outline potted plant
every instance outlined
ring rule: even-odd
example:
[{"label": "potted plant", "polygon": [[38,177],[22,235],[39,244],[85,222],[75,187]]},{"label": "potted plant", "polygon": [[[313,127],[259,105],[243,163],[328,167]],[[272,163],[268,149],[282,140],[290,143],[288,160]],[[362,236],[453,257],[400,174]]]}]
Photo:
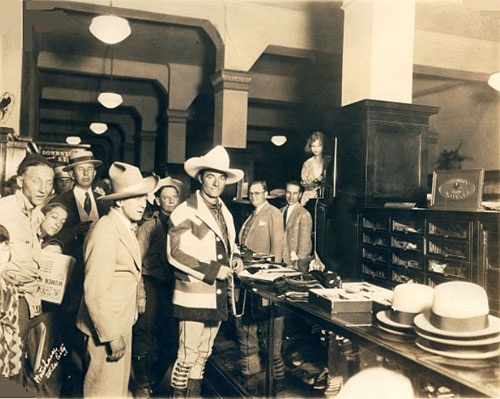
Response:
[{"label": "potted plant", "polygon": [[462,139],[460,143],[456,149],[450,150],[443,149],[439,155],[436,162],[438,170],[442,170],[461,169],[461,162],[468,159],[472,159],[472,157],[460,154],[459,151],[463,143]]}]

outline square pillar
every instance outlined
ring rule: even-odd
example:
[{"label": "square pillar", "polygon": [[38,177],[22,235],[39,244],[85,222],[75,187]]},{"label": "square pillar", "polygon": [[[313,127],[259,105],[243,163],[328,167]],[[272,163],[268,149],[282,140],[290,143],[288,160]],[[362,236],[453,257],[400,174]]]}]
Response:
[{"label": "square pillar", "polygon": [[212,78],[215,94],[214,131],[213,146],[218,145],[222,145],[229,148],[246,148],[247,142],[247,125],[248,103],[248,94],[250,87],[251,78],[248,72],[229,70],[219,70]]},{"label": "square pillar", "polygon": [[185,162],[186,150],[186,125],[189,112],[187,110],[171,109],[167,109],[167,124],[168,122],[167,131],[167,163],[172,163],[181,164]]}]

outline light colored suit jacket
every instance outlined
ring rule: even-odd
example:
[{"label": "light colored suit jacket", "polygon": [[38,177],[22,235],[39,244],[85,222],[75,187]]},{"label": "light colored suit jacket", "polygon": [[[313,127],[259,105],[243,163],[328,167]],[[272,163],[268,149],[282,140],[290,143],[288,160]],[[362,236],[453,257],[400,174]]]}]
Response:
[{"label": "light colored suit jacket", "polygon": [[230,266],[232,256],[239,256],[239,252],[235,244],[235,230],[232,216],[225,205],[221,202],[221,211],[227,227],[228,239],[227,247],[221,231],[214,217],[202,198],[198,190],[175,209],[170,216],[170,225],[167,237],[167,254],[169,262],[174,268],[174,274],[176,279],[172,302],[174,316],[182,320],[203,321],[227,320],[227,282],[215,279],[222,265]]},{"label": "light colored suit jacket", "polygon": [[[303,264],[311,254],[312,246],[311,234],[313,225],[311,216],[309,212],[299,204],[297,204],[288,219],[285,229],[285,236],[286,246],[283,257],[285,262],[289,266],[297,268],[298,265],[306,267]],[[300,262],[291,262],[291,252],[295,251]],[[286,207],[280,209],[283,215]]]},{"label": "light colored suit jacket", "polygon": [[[284,241],[283,215],[277,208],[266,202],[257,214],[252,218],[251,216],[245,220],[239,234],[239,242],[254,252],[274,255],[276,262],[281,262],[283,257]],[[249,222],[252,222],[244,243],[242,241],[242,236],[246,226]]]},{"label": "light colored suit jacket", "polygon": [[117,212],[111,210],[108,215],[102,216],[90,231],[84,244],[85,264],[84,294],[80,306],[76,325],[86,335],[96,337],[101,343],[110,341],[129,334],[137,316],[137,307],[136,302],[137,288],[141,275],[141,257],[138,245]]}]

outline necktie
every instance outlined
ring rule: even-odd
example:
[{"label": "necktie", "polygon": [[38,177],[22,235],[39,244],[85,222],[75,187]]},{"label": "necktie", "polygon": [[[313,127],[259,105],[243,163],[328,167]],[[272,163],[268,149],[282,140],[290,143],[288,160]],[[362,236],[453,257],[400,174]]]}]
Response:
[{"label": "necktie", "polygon": [[224,217],[222,213],[222,204],[219,202],[215,204],[210,204],[210,209],[212,213],[222,232],[225,243],[227,244],[228,240],[228,235],[227,228]]},{"label": "necktie", "polygon": [[84,211],[88,214],[86,215],[90,215],[91,209],[92,209],[92,205],[89,193],[87,191],[85,194],[84,207]]},{"label": "necktie", "polygon": [[245,245],[246,239],[253,222],[255,214],[255,211],[253,211],[246,224],[245,225],[242,233],[241,242],[240,244]]},{"label": "necktie", "polygon": [[287,205],[286,207],[283,214],[283,226],[286,227],[287,221],[288,210],[289,208]]}]

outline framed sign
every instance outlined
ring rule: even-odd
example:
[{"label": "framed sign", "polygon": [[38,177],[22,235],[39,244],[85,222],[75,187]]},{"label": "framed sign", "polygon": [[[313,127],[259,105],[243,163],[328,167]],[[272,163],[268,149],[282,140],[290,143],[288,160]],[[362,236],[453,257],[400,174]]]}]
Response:
[{"label": "framed sign", "polygon": [[431,208],[450,210],[477,210],[481,208],[484,180],[484,169],[474,169],[472,170],[437,170],[433,172]]}]

